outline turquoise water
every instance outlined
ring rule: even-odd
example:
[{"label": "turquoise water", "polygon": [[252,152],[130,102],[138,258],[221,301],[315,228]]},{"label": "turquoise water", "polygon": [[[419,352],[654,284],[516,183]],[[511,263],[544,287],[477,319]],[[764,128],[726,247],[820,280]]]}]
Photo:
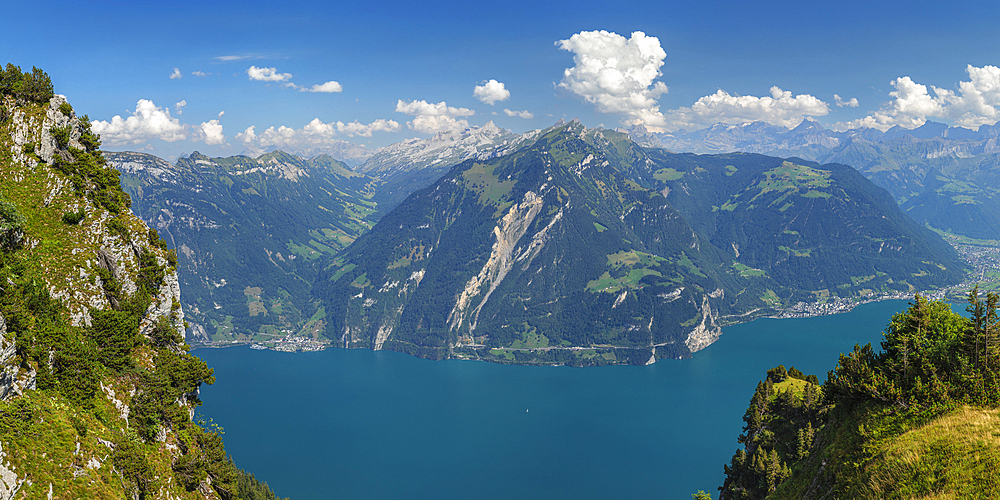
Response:
[{"label": "turquoise water", "polygon": [[765,320],[725,328],[721,340],[687,360],[663,361],[644,367],[622,366],[595,368],[508,366],[469,361],[430,361],[392,352],[334,349],[313,353],[287,353],[251,350],[245,347],[195,351],[214,368],[219,382],[203,389],[201,414],[225,428],[225,442],[237,465],[267,481],[278,495],[296,500],[338,498],[363,499],[408,498],[656,498],[687,499],[700,488],[716,495],[723,478],[723,468],[736,449],[744,412],[755,387],[767,369],[783,363],[824,379],[839,354],[857,343],[876,342],[892,314],[906,308],[906,300],[863,305],[846,314],[803,319]]}]

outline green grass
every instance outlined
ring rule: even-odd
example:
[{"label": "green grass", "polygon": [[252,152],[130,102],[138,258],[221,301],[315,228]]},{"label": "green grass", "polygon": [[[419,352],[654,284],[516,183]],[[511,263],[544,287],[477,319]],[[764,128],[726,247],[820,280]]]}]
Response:
[{"label": "green grass", "polygon": [[974,246],[995,247],[1000,247],[1000,240],[988,239],[977,239],[953,233],[927,225],[927,227],[938,234],[947,241],[957,244]]},{"label": "green grass", "polygon": [[686,172],[680,171],[673,168],[665,168],[657,170],[653,173],[653,177],[658,180],[663,181],[672,181],[677,180],[683,177]]},{"label": "green grass", "polygon": [[875,462],[868,466],[869,491],[882,498],[1000,498],[1000,435],[1000,410],[963,407],[939,417],[924,425],[908,431],[894,439],[878,443]]},{"label": "green grass", "polygon": [[513,361],[515,358],[513,352],[506,349],[497,349],[495,348],[490,350],[490,353],[495,356],[502,358],[509,361]]},{"label": "green grass", "polygon": [[608,255],[608,264],[614,268],[618,268],[624,265],[629,266],[639,265],[646,266],[658,266],[660,262],[664,262],[668,259],[646,253],[632,250]]},{"label": "green grass", "polygon": [[504,196],[509,193],[516,181],[512,180],[507,180],[501,181],[493,172],[495,165],[488,165],[476,163],[462,174],[466,187],[479,195],[479,202],[484,205],[488,204],[497,205]]},{"label": "green grass", "polygon": [[545,347],[549,347],[549,340],[545,335],[538,333],[536,329],[532,328],[531,329],[522,334],[522,338],[513,342],[510,347],[512,348],[525,349],[531,349]]},{"label": "green grass", "polygon": [[771,306],[781,306],[781,300],[773,290],[768,289],[760,296],[762,301]]},{"label": "green grass", "polygon": [[692,274],[703,277],[708,277],[700,271],[685,253],[682,253],[681,258],[676,262],[686,269]]},{"label": "green grass", "polygon": [[814,188],[831,186],[830,172],[819,170],[785,161],[782,165],[767,171],[763,173],[764,178],[755,186],[764,192],[793,189],[797,189],[802,186]]},{"label": "green grass", "polygon": [[750,267],[738,262],[734,262],[732,266],[739,274],[742,277],[748,278],[749,277],[759,277],[766,276],[766,272],[762,270],[753,268]]},{"label": "green grass", "polygon": [[807,198],[831,198],[832,194],[815,190],[810,190],[801,196]]},{"label": "green grass", "polygon": [[401,257],[389,265],[387,269],[394,269],[403,267],[407,267],[413,262],[410,258],[405,257]]},{"label": "green grass", "polygon": [[785,246],[779,246],[778,249],[784,252],[789,253],[797,257],[811,257],[811,249],[798,250]]},{"label": "green grass", "polygon": [[[806,490],[819,482],[824,492],[830,490],[829,498],[932,499],[992,499],[1000,496],[1000,410],[975,408],[965,406],[940,414],[925,414],[889,409],[861,409],[821,431],[820,441],[825,444],[817,456],[796,465],[792,479],[784,484],[769,498],[782,499],[801,498]],[[826,471],[819,472],[824,462]]]},{"label": "green grass", "polygon": [[663,276],[659,272],[646,268],[630,269],[627,275],[617,278],[611,277],[609,272],[605,271],[598,279],[588,282],[586,289],[593,292],[617,293],[624,288],[633,289],[638,288],[638,282],[644,277],[648,275]]}]

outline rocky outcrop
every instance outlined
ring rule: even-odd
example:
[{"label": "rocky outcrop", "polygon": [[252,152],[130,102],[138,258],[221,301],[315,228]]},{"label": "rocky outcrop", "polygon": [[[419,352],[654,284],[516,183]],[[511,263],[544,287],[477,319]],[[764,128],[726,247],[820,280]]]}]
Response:
[{"label": "rocky outcrop", "polygon": [[[459,329],[466,321],[471,332],[475,330],[478,314],[493,292],[507,275],[514,263],[513,253],[519,240],[523,237],[543,206],[543,198],[532,191],[527,191],[520,205],[514,205],[493,230],[496,239],[490,257],[477,276],[471,278],[457,299],[448,319],[451,330]],[[473,299],[481,294],[481,287],[489,286],[487,290],[476,306],[470,309]],[[529,253],[533,255],[537,254],[537,247],[521,257],[526,257]]]},{"label": "rocky outcrop", "polygon": [[[44,109],[44,115],[26,113],[9,100],[3,103],[11,112],[11,154],[14,168],[7,173],[16,181],[31,177],[43,181],[45,197],[37,202],[46,207],[64,207],[68,211],[83,210],[86,216],[78,225],[81,233],[75,240],[75,246],[62,255],[47,255],[42,257],[62,268],[72,266],[73,271],[64,276],[48,276],[49,293],[54,297],[63,300],[70,309],[72,325],[90,325],[91,319],[90,310],[117,306],[115,298],[106,294],[98,272],[99,267],[112,273],[125,296],[130,296],[137,291],[138,256],[144,251],[155,252],[160,265],[167,266],[163,251],[148,242],[146,225],[127,209],[116,216],[98,206],[87,196],[78,196],[70,182],[49,167],[59,160],[74,161],[70,149],[86,149],[80,140],[84,131],[83,126],[63,95],[55,95]],[[184,313],[180,306],[180,292],[176,269],[170,268],[158,295],[149,309],[142,325],[143,334],[162,316],[166,316],[182,336],[184,332]],[[54,131],[65,130],[69,140],[61,145]],[[109,229],[113,218],[119,227],[125,227],[127,235]],[[41,241],[29,235],[26,246],[36,247]],[[40,163],[28,153],[36,143],[35,154],[45,163]]]},{"label": "rocky outcrop", "polygon": [[27,390],[36,389],[36,371],[32,368],[23,368],[16,364],[16,348],[12,332],[8,332],[4,318],[0,314],[0,401],[8,400],[21,395]]},{"label": "rocky outcrop", "polygon": [[[702,314],[701,320],[697,326],[688,334],[685,344],[692,353],[698,351],[707,347],[716,341],[722,334],[721,327],[717,322],[717,315],[712,311],[709,299],[710,295],[706,295],[702,297],[701,315]],[[721,289],[714,292],[721,297]]]},{"label": "rocky outcrop", "polygon": [[5,460],[6,454],[3,450],[2,443],[0,443],[0,500],[13,500],[25,479],[19,478],[17,474]]}]

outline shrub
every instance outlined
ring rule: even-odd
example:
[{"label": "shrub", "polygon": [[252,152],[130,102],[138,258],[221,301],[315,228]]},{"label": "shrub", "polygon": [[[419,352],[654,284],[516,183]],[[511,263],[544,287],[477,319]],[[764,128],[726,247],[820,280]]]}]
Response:
[{"label": "shrub", "polygon": [[13,250],[19,247],[23,234],[24,227],[27,221],[14,204],[6,200],[0,199],[0,249],[7,250]]},{"label": "shrub", "polygon": [[70,117],[73,111],[72,107],[69,103],[65,102],[64,102],[59,105],[58,109],[64,116],[69,117]]},{"label": "shrub", "polygon": [[71,130],[70,126],[66,126],[62,127],[54,127],[50,128],[50,133],[55,140],[56,140],[57,148],[61,150],[65,149],[69,146]]},{"label": "shrub", "polygon": [[64,213],[62,217],[62,221],[66,224],[71,225],[76,225],[80,223],[86,216],[86,212],[84,208],[80,207],[77,211],[73,211]]},{"label": "shrub", "polygon": [[121,237],[126,242],[131,242],[131,237],[128,228],[120,217],[114,217],[109,220],[107,227],[110,232]]}]

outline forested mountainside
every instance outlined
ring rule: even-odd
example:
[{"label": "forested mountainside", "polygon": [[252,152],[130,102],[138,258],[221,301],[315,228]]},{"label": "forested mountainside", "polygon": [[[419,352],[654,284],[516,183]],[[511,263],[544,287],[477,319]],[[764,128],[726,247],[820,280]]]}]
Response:
[{"label": "forested mountainside", "polygon": [[768,371],[766,380],[759,383],[744,417],[745,426],[737,441],[742,445],[725,468],[726,478],[719,499],[766,499],[874,498],[895,499],[936,498],[996,498],[1000,493],[1000,409],[1000,358],[998,354],[997,307],[1000,298],[991,293],[981,296],[976,288],[969,294],[968,318],[951,310],[950,304],[916,297],[908,310],[893,316],[884,332],[880,351],[869,344],[842,355],[835,369],[830,371],[824,384],[782,366]]},{"label": "forested mountainside", "polygon": [[55,95],[49,77],[36,67],[29,74],[10,64],[0,71],[0,281],[0,459],[0,498],[275,498],[268,488],[234,466],[224,449],[219,431],[191,422],[201,384],[214,382],[212,370],[191,354],[183,340],[184,317],[176,271],[177,257],[164,240],[130,211],[130,198],[121,188],[117,171],[107,166],[87,117],[79,116],[63,96]]},{"label": "forested mountainside", "polygon": [[352,171],[344,164],[327,156],[304,159],[277,151],[256,157],[209,158],[196,152],[178,160],[175,166],[147,153],[107,153],[110,163],[121,172],[123,188],[131,194],[135,212],[163,235],[179,251],[179,280],[185,291],[183,302],[192,326],[192,340],[200,342],[265,340],[295,333],[311,338],[323,331],[324,312],[309,295],[323,257],[335,255],[374,225],[377,206],[370,198],[378,183],[371,177]]},{"label": "forested mountainside", "polygon": [[824,128],[816,122],[805,120],[792,130],[759,122],[741,125],[717,125],[692,133],[662,134],[651,133],[640,126],[630,130],[630,135],[643,145],[661,147],[680,152],[717,153],[736,151],[753,152],[785,157],[797,156],[824,163],[840,163],[852,166],[878,185],[888,190],[905,212],[920,223],[945,231],[979,239],[1000,239],[1000,226],[997,222],[1000,208],[1000,126],[982,125],[976,131],[932,122],[911,130],[896,126],[885,132],[867,128],[836,132]]},{"label": "forested mountainside", "polygon": [[923,289],[957,282],[964,274],[964,265],[947,243],[901,214],[890,196],[848,167],[744,154],[712,156],[682,155],[641,148],[622,133],[586,129],[576,121],[546,130],[511,154],[463,162],[430,186],[413,194],[334,260],[313,290],[326,306],[328,336],[345,346],[393,349],[429,357],[467,357],[504,362],[589,364],[646,363],[662,357],[684,357],[716,340],[721,325],[802,301]]}]

